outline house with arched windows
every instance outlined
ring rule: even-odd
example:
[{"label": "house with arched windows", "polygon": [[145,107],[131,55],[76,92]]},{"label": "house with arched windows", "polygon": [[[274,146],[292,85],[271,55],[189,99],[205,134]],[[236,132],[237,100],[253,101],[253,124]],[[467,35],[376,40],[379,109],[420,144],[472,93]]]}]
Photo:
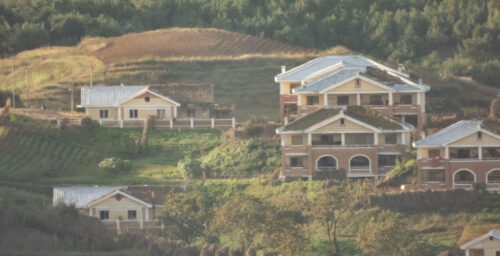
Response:
[{"label": "house with arched windows", "polygon": [[477,120],[463,120],[439,131],[425,138],[415,142],[414,145],[417,149],[418,183],[420,189],[472,189],[474,184],[478,183],[482,183],[486,184],[486,188],[491,191],[500,190],[500,136],[492,131],[494,127],[489,127],[488,122]]},{"label": "house with arched windows", "polygon": [[279,177],[284,180],[288,177],[300,177],[308,180],[320,172],[333,172],[340,170],[345,173],[347,177],[376,177],[383,176],[394,167],[397,160],[400,156],[402,150],[408,150],[411,143],[411,133],[415,130],[413,126],[403,124],[373,110],[360,106],[327,106],[286,125],[277,129],[277,133],[281,136],[282,154],[282,170]]}]

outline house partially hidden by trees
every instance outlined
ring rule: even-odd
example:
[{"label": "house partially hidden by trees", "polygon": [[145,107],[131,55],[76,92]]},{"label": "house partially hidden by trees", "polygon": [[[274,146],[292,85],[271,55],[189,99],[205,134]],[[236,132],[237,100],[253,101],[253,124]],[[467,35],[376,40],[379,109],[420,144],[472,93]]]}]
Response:
[{"label": "house partially hidden by trees", "polygon": [[404,124],[390,118],[372,109],[361,106],[326,106],[320,109],[277,129],[277,133],[281,136],[282,160],[281,179],[285,180],[289,177],[300,177],[304,179],[310,179],[316,176],[345,175],[349,177],[376,177],[383,176],[394,167],[402,152],[408,151],[411,144],[411,134],[414,130],[413,126]]},{"label": "house partially hidden by trees", "polygon": [[414,145],[417,149],[418,183],[420,189],[434,189],[438,190],[453,189],[472,189],[475,183],[485,183],[488,190],[500,190],[500,135],[493,132],[499,125],[488,120],[463,120],[439,131],[425,138],[415,142]]},{"label": "house partially hidden by trees", "polygon": [[486,234],[464,244],[460,246],[460,250],[465,250],[465,256],[500,256],[500,230],[494,229]]},{"label": "house partially hidden by trees", "polygon": [[53,192],[53,206],[60,204],[73,205],[78,209],[79,213],[99,219],[109,227],[115,229],[119,232],[129,230],[134,230],[148,228],[158,228],[160,224],[159,219],[164,202],[169,194],[180,191],[181,187],[163,186],[131,186],[99,187],[54,187]]},{"label": "house partially hidden by trees", "polygon": [[286,122],[305,116],[326,106],[364,106],[377,111],[387,116],[397,118],[403,123],[409,123],[416,127],[419,132],[423,132],[425,117],[425,93],[430,90],[429,86],[422,84],[421,80],[417,82],[412,81],[409,75],[404,72],[404,67],[400,65],[397,71],[365,57],[356,55],[333,55],[331,56],[323,56],[289,70],[282,66],[282,72],[275,76],[275,81],[280,84],[280,117]]}]

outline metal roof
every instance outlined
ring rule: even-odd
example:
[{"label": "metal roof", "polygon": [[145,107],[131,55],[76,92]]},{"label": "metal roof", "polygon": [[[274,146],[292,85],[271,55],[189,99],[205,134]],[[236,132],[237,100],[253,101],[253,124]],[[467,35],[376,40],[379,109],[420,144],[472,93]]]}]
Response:
[{"label": "metal roof", "polygon": [[416,147],[437,146],[444,146],[447,144],[457,140],[465,136],[472,134],[472,133],[480,130],[482,122],[481,120],[462,120],[443,129],[429,136],[414,143]]},{"label": "metal roof", "polygon": [[284,82],[301,81],[308,76],[319,71],[327,69],[332,66],[336,65],[340,63],[339,66],[348,68],[349,67],[376,67],[382,70],[390,71],[398,74],[404,77],[408,77],[408,75],[397,71],[363,56],[357,55],[327,55],[315,59],[287,71],[283,73],[279,74],[275,77],[276,82]]},{"label": "metal roof", "polygon": [[96,107],[113,106],[126,100],[130,98],[139,93],[139,92],[148,88],[148,86],[140,85],[142,86],[124,86],[120,85],[118,86],[94,86],[90,87],[88,86],[82,87],[81,92],[81,103],[82,107]]},{"label": "metal roof", "polygon": [[54,187],[53,192],[53,206],[59,203],[63,203],[67,205],[74,204],[76,208],[84,208],[88,203],[101,197],[113,191],[118,190],[125,187]]}]

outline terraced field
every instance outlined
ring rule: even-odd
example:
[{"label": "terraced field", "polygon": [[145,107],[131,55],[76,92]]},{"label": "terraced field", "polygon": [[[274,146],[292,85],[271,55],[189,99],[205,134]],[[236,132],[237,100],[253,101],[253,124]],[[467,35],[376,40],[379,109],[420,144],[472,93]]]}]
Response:
[{"label": "terraced field", "polygon": [[[5,126],[0,126],[0,179],[9,181],[24,182],[34,182],[48,184],[131,184],[170,183],[180,179],[181,175],[176,168],[178,160],[183,158],[187,154],[198,154],[211,149],[219,144],[220,132],[211,130],[203,131],[152,131],[145,145],[141,147],[136,145],[143,131],[136,129],[113,129],[99,128],[91,132],[76,130],[59,130],[48,122],[36,121],[14,116],[12,124]],[[132,160],[132,170],[114,177],[106,173],[98,167],[98,163],[105,157],[118,157]],[[202,141],[204,146],[199,146]]]}]

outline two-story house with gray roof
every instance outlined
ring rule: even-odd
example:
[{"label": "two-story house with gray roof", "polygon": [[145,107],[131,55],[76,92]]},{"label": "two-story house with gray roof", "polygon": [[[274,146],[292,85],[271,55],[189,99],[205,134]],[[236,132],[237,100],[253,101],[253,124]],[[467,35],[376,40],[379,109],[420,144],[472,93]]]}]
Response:
[{"label": "two-story house with gray roof", "polygon": [[500,190],[500,136],[492,131],[498,128],[498,124],[479,120],[463,120],[447,127],[425,138],[415,142],[414,145],[417,149],[418,181],[419,188],[424,190],[429,189],[435,190],[458,189],[472,189],[474,184],[479,183],[486,184],[487,190]]},{"label": "two-story house with gray roof", "polygon": [[285,122],[302,117],[326,106],[364,106],[377,111],[387,116],[397,118],[403,123],[409,123],[416,127],[418,131],[422,133],[425,120],[425,93],[431,88],[419,82],[415,82],[410,79],[408,74],[404,74],[402,66],[395,70],[365,57],[356,55],[333,55],[331,56],[323,56],[296,67],[287,71],[283,65],[281,73],[275,76],[275,80],[280,86],[280,116]]},{"label": "two-story house with gray roof", "polygon": [[341,172],[348,177],[375,177],[383,176],[394,167],[403,150],[408,150],[411,143],[411,134],[414,128],[394,120],[378,112],[362,106],[327,106],[277,129],[277,133],[281,136],[282,160],[282,168],[280,174],[281,179],[286,181],[288,177],[307,179],[324,174]]}]

